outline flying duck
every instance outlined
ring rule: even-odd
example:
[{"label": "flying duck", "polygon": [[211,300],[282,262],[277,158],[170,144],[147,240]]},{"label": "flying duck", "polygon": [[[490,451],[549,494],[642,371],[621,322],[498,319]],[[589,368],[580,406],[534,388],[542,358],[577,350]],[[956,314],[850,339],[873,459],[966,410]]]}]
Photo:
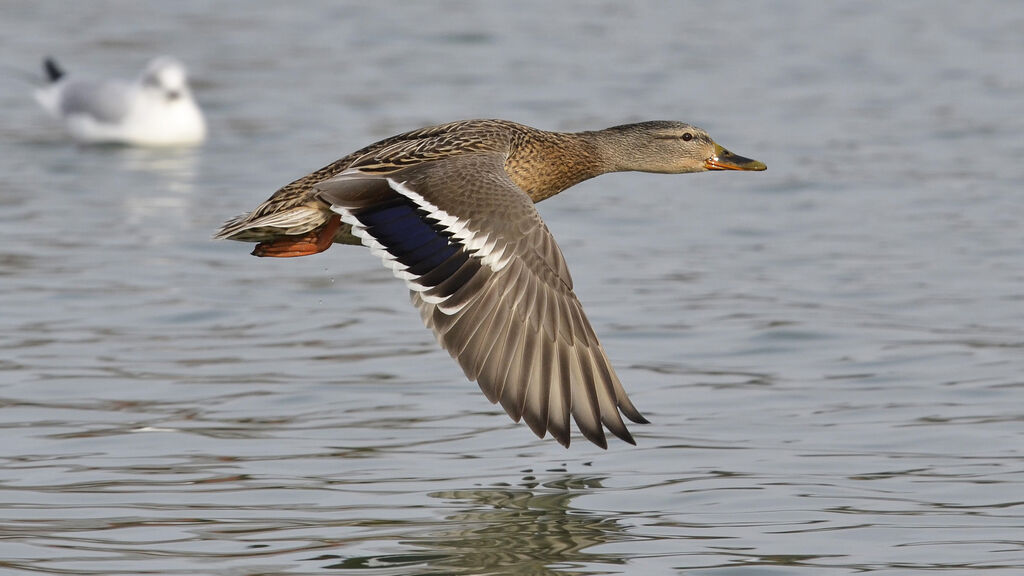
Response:
[{"label": "flying duck", "polygon": [[464,120],[420,129],[383,139],[285,186],[251,212],[226,222],[214,237],[257,243],[253,255],[289,257],[319,253],[335,243],[366,245],[406,284],[426,326],[492,403],[499,402],[516,423],[522,419],[539,438],[549,432],[562,446],[570,445],[570,414],[584,437],[606,449],[605,429],[630,444],[636,444],[621,415],[639,424],[647,422],[628,397],[582,309],[561,251],[533,205],[583,181],[608,172],[637,171],[674,174],[718,170],[763,171],[766,164],[734,154],[716,143],[703,129],[677,121],[650,121],[576,133],[543,131],[508,120]]}]

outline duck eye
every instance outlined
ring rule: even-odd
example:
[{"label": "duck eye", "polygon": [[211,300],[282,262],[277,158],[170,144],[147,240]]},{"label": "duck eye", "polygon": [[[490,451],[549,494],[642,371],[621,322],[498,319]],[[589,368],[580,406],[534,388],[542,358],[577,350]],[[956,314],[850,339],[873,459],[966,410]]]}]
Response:
[{"label": "duck eye", "polygon": [[692,140],[693,136],[691,133],[687,132],[682,135],[682,140],[687,141],[688,141]]}]

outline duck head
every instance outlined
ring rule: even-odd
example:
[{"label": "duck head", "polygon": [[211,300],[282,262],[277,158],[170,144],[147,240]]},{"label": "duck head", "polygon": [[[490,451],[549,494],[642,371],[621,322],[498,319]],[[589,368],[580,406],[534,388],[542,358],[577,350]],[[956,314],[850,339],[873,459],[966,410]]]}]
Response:
[{"label": "duck head", "polygon": [[764,163],[732,153],[714,141],[703,129],[682,122],[670,121],[652,121],[613,127],[597,132],[599,152],[620,171],[637,171],[661,173],[684,173],[717,170],[762,171],[767,168]]}]

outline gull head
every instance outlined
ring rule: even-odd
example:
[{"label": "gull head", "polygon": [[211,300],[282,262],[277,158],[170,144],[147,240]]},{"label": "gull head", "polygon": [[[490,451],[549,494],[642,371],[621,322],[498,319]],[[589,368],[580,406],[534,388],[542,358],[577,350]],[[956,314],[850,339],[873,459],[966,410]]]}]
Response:
[{"label": "gull head", "polygon": [[175,58],[164,56],[151,60],[139,78],[139,83],[144,89],[156,91],[169,101],[174,101],[189,95],[189,91],[185,66]]}]

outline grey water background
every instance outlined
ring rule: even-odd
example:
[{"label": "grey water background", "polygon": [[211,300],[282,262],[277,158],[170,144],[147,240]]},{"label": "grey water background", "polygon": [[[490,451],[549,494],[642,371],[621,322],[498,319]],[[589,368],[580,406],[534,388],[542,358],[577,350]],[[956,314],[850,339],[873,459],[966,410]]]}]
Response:
[{"label": "grey water background", "polygon": [[[1020,2],[409,2],[5,2],[0,11],[0,574],[694,574],[724,576],[953,573],[1024,574],[1024,20]],[[313,257],[283,260],[250,258],[247,245],[208,239],[223,220],[251,208],[281,185],[374,140],[421,125],[469,117],[501,117],[556,131],[592,129],[643,119],[682,119],[704,127],[725,147],[768,163],[768,172],[685,175],[615,174],[592,180],[538,206],[568,259],[579,295],[631,395],[653,424],[633,427],[639,447],[615,442],[604,452],[575,435],[571,450],[534,436],[485,400],[423,328],[402,287],[366,250],[342,246]],[[75,145],[37,108],[17,70],[37,72],[42,55],[55,55],[73,74],[131,77],[149,57],[167,52],[186,61],[212,134],[200,149],[146,150]]]}]

